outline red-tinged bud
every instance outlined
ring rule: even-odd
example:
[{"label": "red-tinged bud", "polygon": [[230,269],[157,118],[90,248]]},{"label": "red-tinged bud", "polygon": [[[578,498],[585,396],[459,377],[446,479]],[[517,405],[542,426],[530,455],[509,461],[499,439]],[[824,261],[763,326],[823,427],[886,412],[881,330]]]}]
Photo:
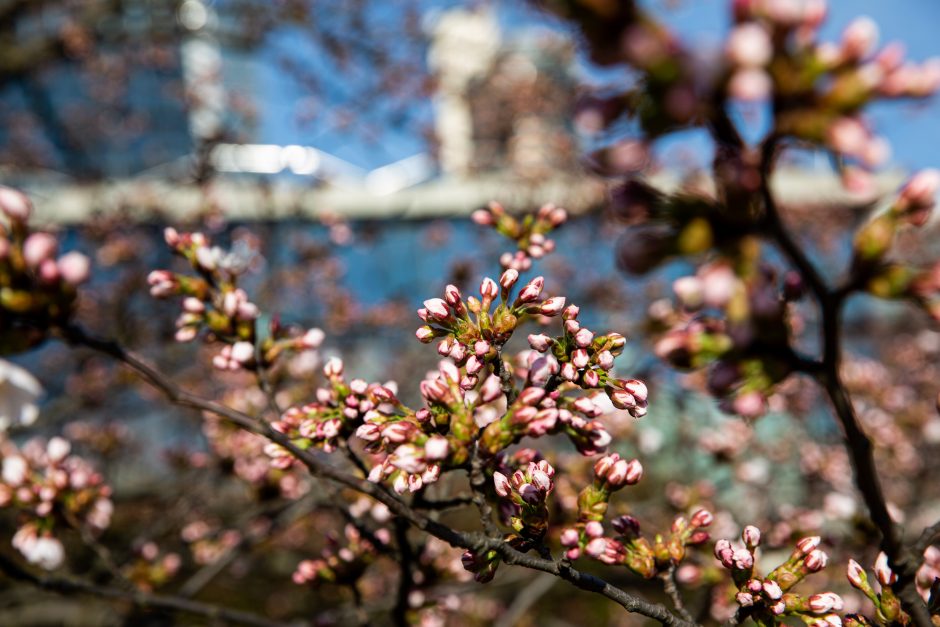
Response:
[{"label": "red-tinged bud", "polygon": [[485,340],[477,340],[474,344],[474,351],[475,355],[482,358],[489,352],[490,348],[490,343]]},{"label": "red-tinged bud", "polygon": [[471,355],[467,360],[465,367],[467,374],[472,376],[477,374],[482,370],[484,366],[484,362],[480,358],[475,355]]},{"label": "red-tinged bud", "polygon": [[512,490],[509,480],[505,475],[497,471],[495,471],[493,476],[495,489],[498,495],[502,497],[507,497],[511,494]]},{"label": "red-tinged bud", "polygon": [[576,529],[570,528],[565,528],[560,535],[560,544],[564,547],[569,548],[578,546],[580,542],[580,535]]},{"label": "red-tinged bud", "polygon": [[716,542],[714,549],[715,557],[727,568],[731,568],[733,564],[733,549],[731,543],[725,539],[721,539]]},{"label": "red-tinged bud", "polygon": [[602,413],[600,408],[596,405],[592,399],[585,397],[579,397],[572,403],[575,409],[589,417],[597,417]]},{"label": "red-tinged bud", "polygon": [[492,402],[502,395],[501,383],[499,377],[495,375],[490,375],[484,382],[480,390],[480,398],[483,403],[487,403]]},{"label": "red-tinged bud", "polygon": [[619,454],[613,453],[613,454],[602,457],[594,464],[594,470],[595,476],[599,479],[605,479],[610,472],[616,462],[620,460]]},{"label": "red-tinged bud", "polygon": [[458,288],[454,284],[449,284],[445,287],[444,294],[444,299],[447,304],[455,308],[461,303],[462,297]]},{"label": "red-tinged bud", "polygon": [[560,373],[561,377],[567,381],[573,382],[578,378],[578,374],[577,370],[573,364],[569,362],[562,364]]},{"label": "red-tinged bud", "polygon": [[890,568],[887,555],[883,552],[879,552],[874,565],[874,571],[879,582],[883,586],[889,586],[897,581],[897,576]]},{"label": "red-tinged bud", "polygon": [[530,334],[527,339],[531,348],[539,352],[546,352],[554,342],[554,340],[545,334]]},{"label": "red-tinged bud", "polygon": [[622,536],[629,538],[639,537],[641,528],[639,522],[635,517],[628,515],[624,515],[613,519],[611,523],[614,529]]},{"label": "red-tinged bud", "polygon": [[343,373],[344,365],[341,359],[334,357],[328,360],[324,366],[323,372],[326,377],[331,379],[341,377]]},{"label": "red-tinged bud", "polygon": [[626,485],[633,485],[639,482],[642,477],[643,472],[643,468],[641,464],[638,460],[634,459],[628,463],[626,475],[624,481]]},{"label": "red-tinged bud", "polygon": [[486,276],[481,283],[480,288],[480,293],[484,303],[491,302],[496,299],[499,293],[499,289],[494,281],[490,278]]},{"label": "red-tinged bud", "polygon": [[458,367],[453,363],[447,360],[439,362],[439,371],[444,378],[454,382],[460,381],[460,373]]},{"label": "red-tinged bud", "polygon": [[576,320],[573,319],[565,321],[564,326],[567,333],[573,336],[580,330],[580,323]]},{"label": "red-tinged bud", "polygon": [[51,259],[46,259],[40,263],[37,272],[38,278],[43,283],[51,285],[59,281],[61,277],[56,262]]},{"label": "red-tinged bud", "polygon": [[539,311],[542,315],[551,316],[559,315],[564,307],[566,301],[565,297],[554,297],[544,301],[541,305]]},{"label": "red-tinged bud", "polygon": [[466,347],[462,344],[455,341],[448,356],[456,363],[459,364],[463,362],[466,357]]},{"label": "red-tinged bud", "polygon": [[742,538],[748,548],[753,549],[760,545],[761,537],[761,532],[756,526],[749,525],[744,528],[742,534]]},{"label": "red-tinged bud", "polygon": [[915,174],[901,190],[897,204],[902,211],[912,212],[924,219],[929,215],[929,211],[935,205],[937,193],[940,188],[940,171],[933,169],[926,169]]},{"label": "red-tinged bud", "polygon": [[595,355],[595,359],[599,367],[606,371],[610,370],[614,364],[614,357],[610,351],[605,350],[600,352]]},{"label": "red-tinged bud", "polygon": [[164,228],[164,239],[166,243],[169,247],[174,249],[178,247],[182,240],[182,239],[179,233],[176,229],[171,227]]},{"label": "red-tinged bud", "polygon": [[581,552],[580,548],[575,547],[568,549],[565,553],[565,555],[568,560],[572,561],[576,560],[580,558]]},{"label": "red-tinged bud", "polygon": [[648,390],[646,385],[641,381],[635,379],[632,379],[621,382],[621,387],[628,392],[640,403],[645,403],[648,399]]},{"label": "red-tinged bud", "polygon": [[422,321],[427,322],[428,322],[429,318],[428,312],[426,308],[421,308],[416,311],[418,316]]},{"label": "red-tinged bud", "polygon": [[751,593],[760,594],[763,590],[762,584],[760,580],[756,579],[751,579],[746,582],[746,587]]},{"label": "red-tinged bud", "polygon": [[424,301],[424,306],[428,313],[428,316],[435,320],[443,321],[448,319],[450,316],[450,312],[445,301],[439,298],[433,298]]},{"label": "red-tinged bud", "polygon": [[574,336],[574,340],[577,346],[581,348],[585,348],[591,345],[594,338],[594,334],[589,329],[585,328],[581,328]]},{"label": "red-tinged bud", "polygon": [[671,532],[674,534],[679,534],[689,527],[689,521],[683,516],[679,514],[674,520],[671,526]]},{"label": "red-tinged bud", "polygon": [[613,390],[608,392],[608,395],[612,403],[617,409],[630,410],[636,407],[637,403],[635,397],[625,390]]},{"label": "red-tinged bud", "polygon": [[825,593],[815,594],[809,597],[807,601],[810,611],[817,614],[824,614],[835,611],[841,611],[844,606],[843,599],[837,594],[833,592],[823,592]]},{"label": "red-tinged bud", "polygon": [[770,608],[771,612],[775,615],[778,616],[782,614],[786,611],[786,606],[785,601],[781,600],[773,604]]},{"label": "red-tinged bud", "polygon": [[556,228],[566,221],[568,217],[567,212],[562,208],[555,207],[557,208],[553,208],[548,217],[549,222]]},{"label": "red-tinged bud", "polygon": [[431,342],[434,338],[434,333],[433,329],[429,326],[418,327],[415,334],[418,340],[426,344]]},{"label": "red-tinged bud", "polygon": [[581,369],[587,366],[590,360],[589,356],[587,352],[584,348],[579,348],[572,352],[571,357],[571,362],[576,368]]},{"label": "red-tinged bud", "polygon": [[404,421],[400,421],[395,423],[387,424],[382,430],[382,436],[391,442],[401,444],[410,440],[415,432],[415,428],[411,423]]},{"label": "red-tinged bud", "polygon": [[519,395],[517,400],[520,404],[533,406],[539,403],[545,395],[545,389],[538,387],[526,387]]},{"label": "red-tinged bud", "polygon": [[368,442],[376,441],[381,438],[381,430],[376,424],[364,424],[356,429],[356,436]]},{"label": "red-tinged bud", "polygon": [[599,376],[597,372],[593,370],[587,370],[584,374],[583,378],[583,382],[586,387],[594,388],[599,386],[600,382]]},{"label": "red-tinged bud", "polygon": [[580,309],[577,305],[572,304],[564,309],[562,316],[564,321],[572,320],[576,320],[579,313]]},{"label": "red-tinged bud", "polygon": [[536,385],[543,385],[548,382],[551,377],[559,372],[559,365],[557,360],[552,354],[547,354],[534,360],[529,370],[529,380]]},{"label": "red-tinged bud", "polygon": [[597,521],[591,521],[586,524],[584,529],[585,535],[589,538],[596,538],[603,537],[604,533],[604,529],[602,524]]},{"label": "red-tinged bud", "polygon": [[867,575],[861,565],[853,559],[850,559],[848,563],[846,574],[848,579],[852,586],[863,591],[868,587]]},{"label": "red-tinged bud", "polygon": [[852,21],[846,28],[842,35],[841,44],[842,58],[849,61],[860,60],[869,56],[876,46],[879,35],[877,23],[871,18],[867,16],[861,16]]},{"label": "red-tinged bud", "polygon": [[825,568],[828,562],[828,555],[821,550],[817,549],[809,553],[804,560],[804,565],[808,572],[817,572]]},{"label": "red-tinged bud", "polygon": [[607,540],[602,537],[598,537],[591,540],[585,547],[585,553],[591,557],[598,559],[605,554],[607,547]]},{"label": "red-tinged bud", "polygon": [[477,376],[473,375],[468,375],[461,378],[459,382],[459,387],[463,390],[467,391],[475,388],[479,380]]},{"label": "red-tinged bud", "polygon": [[792,556],[797,558],[808,554],[819,547],[821,540],[820,536],[812,536],[803,538],[797,542],[795,551]]},{"label": "red-tinged bud", "polygon": [[737,593],[735,597],[736,601],[740,606],[745,607],[749,607],[753,605],[755,600],[753,596],[750,592],[742,592]]},{"label": "red-tinged bud", "polygon": [[532,302],[538,299],[543,288],[545,278],[540,276],[533,279],[519,292],[518,301],[521,303],[527,303]]},{"label": "red-tinged bud", "polygon": [[59,259],[57,263],[58,271],[64,281],[73,286],[77,286],[87,281],[90,276],[90,261],[87,256],[78,252],[74,251],[66,254]]},{"label": "red-tinged bud", "polygon": [[519,278],[519,273],[517,270],[510,268],[502,274],[499,281],[500,285],[504,290],[508,291],[515,285]]},{"label": "red-tinged bud", "polygon": [[453,347],[455,342],[449,338],[445,338],[438,343],[437,350],[438,354],[444,357],[449,356]]},{"label": "red-tinged bud", "polygon": [[735,549],[732,554],[733,566],[735,569],[747,571],[753,568],[754,563],[753,554],[747,550],[741,549]]},{"label": "red-tinged bud", "polygon": [[697,545],[702,544],[708,541],[710,537],[709,533],[705,531],[699,530],[692,533],[686,543],[689,545]]},{"label": "red-tinged bud", "polygon": [[714,522],[714,517],[710,511],[704,509],[700,509],[693,514],[690,521],[691,526],[695,528],[706,527],[710,526]]},{"label": "red-tinged bud", "polygon": [[52,259],[56,254],[58,248],[58,244],[55,238],[51,234],[40,232],[29,235],[23,245],[23,258],[27,265],[33,268],[38,268],[44,261]]},{"label": "red-tinged bud", "polygon": [[770,599],[775,601],[781,599],[783,595],[783,591],[780,586],[776,581],[764,581],[762,584],[762,588],[765,595]]},{"label": "red-tinged bud", "polygon": [[492,226],[495,222],[493,214],[486,210],[480,209],[473,212],[472,211],[471,218],[476,224],[483,226]]},{"label": "red-tinged bud", "polygon": [[25,224],[28,220],[32,211],[32,206],[27,196],[18,190],[8,187],[0,186],[0,212],[4,213],[11,221]]},{"label": "red-tinged bud", "polygon": [[537,469],[532,471],[531,470],[532,484],[541,491],[547,493],[553,488],[552,481],[548,474],[540,470]]}]

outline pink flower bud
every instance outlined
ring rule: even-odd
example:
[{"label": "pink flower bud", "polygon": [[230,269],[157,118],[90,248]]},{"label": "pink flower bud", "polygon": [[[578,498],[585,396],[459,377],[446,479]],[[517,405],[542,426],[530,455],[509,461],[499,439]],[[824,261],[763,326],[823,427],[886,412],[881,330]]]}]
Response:
[{"label": "pink flower bud", "polygon": [[76,286],[87,281],[90,275],[90,261],[85,255],[74,251],[66,254],[59,259],[57,263],[59,273],[66,282],[72,286]]},{"label": "pink flower bud", "polygon": [[441,321],[448,319],[450,316],[450,312],[445,301],[439,298],[433,298],[424,301],[424,306],[427,311],[429,316],[436,320]]},{"label": "pink flower bud", "polygon": [[574,339],[577,346],[583,348],[590,346],[594,338],[594,334],[588,328],[582,328],[575,334]]},{"label": "pink flower bud", "polygon": [[530,334],[527,339],[529,344],[532,349],[540,352],[544,352],[549,349],[554,340],[545,334]]},{"label": "pink flower bud", "polygon": [[172,248],[176,248],[181,242],[181,237],[177,230],[171,227],[164,228],[164,239],[167,245]]},{"label": "pink flower bud", "polygon": [[533,406],[539,403],[545,395],[545,389],[538,387],[526,387],[519,395],[517,401],[518,402],[523,405],[529,405]]},{"label": "pink flower bud", "polygon": [[482,358],[489,352],[490,348],[490,343],[485,340],[477,340],[474,344],[474,352],[477,356]]},{"label": "pink flower bud", "polygon": [[608,393],[611,403],[618,409],[630,410],[636,407],[637,403],[635,397],[625,390],[613,390]]},{"label": "pink flower bud", "polygon": [[806,600],[811,612],[818,614],[825,614],[834,611],[841,611],[844,605],[842,598],[838,594],[831,592],[822,593],[812,595]]},{"label": "pink flower bud", "polygon": [[8,187],[0,186],[0,211],[13,221],[25,224],[28,220],[32,211],[32,206],[26,195],[15,189]]},{"label": "pink flower bud", "polygon": [[583,382],[584,386],[591,388],[598,387],[600,383],[599,375],[596,371],[592,370],[587,370],[583,376]]},{"label": "pink flower bud", "polygon": [[518,297],[518,301],[522,303],[526,303],[534,301],[538,299],[543,288],[545,278],[540,276],[533,279],[521,290]]},{"label": "pink flower bud", "polygon": [[580,535],[576,529],[571,528],[567,528],[561,533],[560,540],[561,545],[567,548],[578,546],[580,541]]},{"label": "pink flower bud", "polygon": [[567,362],[562,365],[560,373],[561,377],[567,381],[575,381],[578,377],[578,372],[574,365],[569,362]]},{"label": "pink flower bud", "polygon": [[433,329],[429,326],[424,326],[418,328],[415,333],[417,339],[423,343],[430,343],[434,337],[434,333]]},{"label": "pink flower bud", "polygon": [[38,268],[43,261],[50,260],[55,256],[58,246],[56,239],[51,234],[40,232],[29,235],[23,245],[23,257],[28,266],[34,268]]},{"label": "pink flower bud", "polygon": [[307,349],[315,349],[321,346],[325,338],[325,334],[320,328],[311,328],[305,332],[301,339],[302,346]]},{"label": "pink flower bud", "polygon": [[580,328],[580,323],[576,320],[573,319],[565,321],[564,326],[567,333],[573,335],[577,333]]},{"label": "pink flower bud", "polygon": [[604,536],[604,530],[603,526],[600,522],[596,521],[591,521],[586,524],[584,529],[585,535],[589,538],[598,538]]},{"label": "pink flower bud", "polygon": [[779,584],[775,581],[764,581],[762,585],[763,592],[765,593],[768,598],[775,601],[781,599],[783,592]]},{"label": "pink flower bud", "polygon": [[704,509],[700,509],[693,514],[690,521],[691,526],[695,528],[706,527],[710,526],[714,522],[714,517],[710,511]]},{"label": "pink flower bud", "polygon": [[60,437],[52,437],[47,444],[46,453],[50,462],[55,464],[64,460],[70,452],[71,446],[68,441]]},{"label": "pink flower bud", "polygon": [[480,209],[472,212],[471,217],[472,221],[481,226],[492,226],[495,222],[493,214],[486,210]]},{"label": "pink flower bud", "polygon": [[887,555],[883,552],[879,552],[874,565],[874,571],[879,582],[883,586],[889,586],[897,581],[897,575],[893,573],[889,565]]},{"label": "pink flower bud", "polygon": [[56,262],[51,259],[44,259],[39,265],[37,272],[37,274],[41,282],[52,285],[60,280],[60,274]]},{"label": "pink flower bud", "polygon": [[548,474],[540,470],[535,470],[531,471],[532,483],[540,490],[544,492],[549,492],[552,488],[552,482]]},{"label": "pink flower bud", "polygon": [[786,605],[784,601],[780,600],[773,604],[770,609],[773,614],[778,616],[784,613],[786,609]]},{"label": "pink flower bud", "polygon": [[462,300],[461,294],[458,288],[452,284],[448,284],[445,288],[444,294],[445,294],[445,302],[453,307],[456,307]]},{"label": "pink flower bud", "polygon": [[598,537],[591,540],[585,547],[585,553],[596,559],[601,557],[605,552],[607,548],[607,540],[602,537]]},{"label": "pink flower bud", "polygon": [[642,477],[643,472],[643,468],[641,464],[638,460],[634,459],[629,462],[627,468],[627,472],[625,478],[625,485],[633,485],[639,482]]},{"label": "pink flower bud", "polygon": [[879,35],[877,23],[871,18],[867,16],[861,16],[852,21],[846,28],[842,36],[841,45],[843,57],[847,60],[859,60],[868,56],[874,49],[877,43]]},{"label": "pink flower bud", "polygon": [[794,557],[797,557],[807,555],[814,550],[817,549],[821,542],[820,536],[812,536],[803,538],[797,542],[795,551],[794,552]]},{"label": "pink flower bud", "polygon": [[549,316],[559,315],[564,307],[566,301],[565,297],[554,297],[544,301],[541,305],[539,311],[542,315]]},{"label": "pink flower bud", "polygon": [[828,555],[821,550],[817,549],[809,553],[806,557],[804,561],[805,568],[810,572],[817,572],[825,568],[828,562]]},{"label": "pink flower bud", "polygon": [[344,367],[343,362],[339,358],[333,357],[328,360],[324,366],[323,370],[326,377],[331,378],[342,376]]},{"label": "pink flower bud", "polygon": [[604,370],[609,370],[613,367],[614,361],[614,357],[610,351],[605,350],[600,352],[595,355],[595,359],[598,365]]},{"label": "pink flower bud", "polygon": [[425,458],[434,461],[445,459],[449,453],[450,447],[448,440],[444,437],[439,435],[433,435],[425,443]]},{"label": "pink flower bud", "polygon": [[510,268],[501,275],[499,282],[501,287],[506,290],[511,289],[519,279],[519,273],[517,270]]},{"label": "pink flower bud", "polygon": [[576,320],[580,310],[577,305],[572,304],[567,307],[563,310],[562,316],[565,321],[572,320]]},{"label": "pink flower bud", "polygon": [[743,607],[748,607],[754,605],[754,598],[752,594],[748,592],[738,592],[735,597],[737,603]]},{"label": "pink flower bud", "polygon": [[589,362],[589,356],[587,352],[584,348],[580,348],[573,351],[571,358],[571,362],[575,367],[579,369],[583,368],[587,366]]},{"label": "pink flower bud", "polygon": [[742,538],[748,548],[752,549],[760,545],[761,537],[761,532],[756,526],[749,525],[744,528],[742,535]]},{"label": "pink flower bud", "polygon": [[480,289],[480,294],[484,301],[493,301],[499,295],[499,290],[495,282],[491,278],[487,277],[481,282]]},{"label": "pink flower bud", "polygon": [[737,70],[732,76],[728,86],[728,92],[731,98],[745,102],[757,102],[769,99],[773,88],[772,80],[765,70],[753,68]]},{"label": "pink flower bud", "polygon": [[754,562],[752,553],[743,549],[734,549],[732,555],[733,565],[735,569],[742,570],[750,570],[753,566]]},{"label": "pink flower bud", "polygon": [[490,375],[484,382],[480,390],[480,397],[483,403],[488,403],[494,401],[502,395],[501,383],[499,377],[495,375]]},{"label": "pink flower bud", "polygon": [[853,586],[859,589],[864,589],[867,585],[867,575],[861,565],[853,559],[850,559],[848,563],[846,575],[849,581]]},{"label": "pink flower bud", "polygon": [[465,367],[467,374],[471,376],[475,375],[481,371],[484,366],[484,362],[480,358],[473,354],[466,362]]},{"label": "pink flower bud", "polygon": [[243,364],[249,362],[254,359],[255,351],[254,345],[249,342],[240,341],[232,345],[232,349],[231,356],[233,360]]},{"label": "pink flower bud", "polygon": [[646,385],[641,381],[634,379],[629,379],[631,380],[622,381],[621,386],[624,390],[630,393],[638,402],[645,403],[648,398],[648,390]]}]

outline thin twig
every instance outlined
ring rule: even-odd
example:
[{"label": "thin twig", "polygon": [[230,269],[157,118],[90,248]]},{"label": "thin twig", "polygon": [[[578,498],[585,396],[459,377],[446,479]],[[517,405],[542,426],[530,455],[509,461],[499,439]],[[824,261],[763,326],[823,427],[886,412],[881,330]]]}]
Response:
[{"label": "thin twig", "polygon": [[671,600],[677,612],[687,621],[694,622],[694,618],[685,608],[679,591],[676,584],[675,575],[676,565],[671,563],[667,570],[663,572],[660,576],[663,581],[664,590]]}]

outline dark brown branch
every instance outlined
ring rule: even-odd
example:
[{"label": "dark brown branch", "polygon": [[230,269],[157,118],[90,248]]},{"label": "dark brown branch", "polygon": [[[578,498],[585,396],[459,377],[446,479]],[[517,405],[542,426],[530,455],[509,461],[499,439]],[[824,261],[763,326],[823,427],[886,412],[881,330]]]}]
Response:
[{"label": "dark brown branch", "polygon": [[660,575],[663,581],[664,590],[671,600],[677,612],[686,620],[694,623],[694,619],[691,615],[685,608],[680,594],[676,584],[675,576],[676,564],[670,564],[669,568]]},{"label": "dark brown branch", "polygon": [[283,447],[314,474],[369,496],[386,505],[392,513],[406,520],[415,527],[432,535],[456,548],[468,549],[478,553],[495,550],[506,564],[517,565],[555,575],[584,590],[600,594],[617,603],[630,612],[638,613],[674,627],[691,627],[695,624],[675,616],[663,605],[649,602],[626,592],[595,576],[578,571],[563,561],[556,561],[521,553],[500,539],[488,538],[482,534],[455,530],[415,510],[376,484],[345,473],[309,450],[303,450],[294,445],[289,437],[276,431],[268,424],[243,413],[181,389],[170,379],[115,342],[93,338],[76,326],[61,328],[60,333],[70,343],[88,347],[108,355],[126,364],[176,404],[215,414],[250,432],[260,435]]}]

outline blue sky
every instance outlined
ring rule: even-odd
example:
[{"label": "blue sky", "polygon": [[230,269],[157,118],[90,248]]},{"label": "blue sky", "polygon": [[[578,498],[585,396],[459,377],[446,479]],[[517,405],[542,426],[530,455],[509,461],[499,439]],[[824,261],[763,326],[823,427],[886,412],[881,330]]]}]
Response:
[{"label": "blue sky", "polygon": [[[273,39],[263,52],[248,62],[248,84],[262,105],[255,141],[266,143],[314,145],[368,170],[421,152],[426,146],[420,130],[430,128],[434,110],[428,97],[417,97],[397,123],[391,123],[393,104],[378,98],[365,103],[356,101],[356,85],[371,81],[368,70],[354,65],[344,69],[332,67],[303,36],[295,32],[287,32]],[[823,30],[824,38],[837,39],[845,25],[856,15],[867,14],[874,18],[881,27],[882,41],[902,40],[911,59],[918,60],[940,55],[940,2],[932,0],[835,0],[830,2],[830,16]],[[940,99],[925,102],[896,101],[877,105],[868,110],[876,129],[891,141],[893,153],[890,165],[908,169],[940,165],[936,147],[940,144]],[[648,0],[645,4],[658,13],[694,47],[717,48],[728,27],[728,0]],[[353,127],[334,127],[324,118],[301,127],[295,121],[298,110],[307,107],[328,113],[332,103],[351,99],[364,112]],[[324,92],[311,99],[311,91],[297,84],[278,63],[285,54],[303,60],[306,67],[329,78]],[[518,29],[538,22],[538,14],[513,3],[497,4],[502,24],[508,38]],[[702,152],[705,144],[694,137],[676,137],[665,145],[665,151],[688,148]],[[381,16],[394,34],[395,11]],[[372,123],[380,131],[367,140],[369,133],[362,131]],[[431,1],[424,5],[446,4]]]}]

